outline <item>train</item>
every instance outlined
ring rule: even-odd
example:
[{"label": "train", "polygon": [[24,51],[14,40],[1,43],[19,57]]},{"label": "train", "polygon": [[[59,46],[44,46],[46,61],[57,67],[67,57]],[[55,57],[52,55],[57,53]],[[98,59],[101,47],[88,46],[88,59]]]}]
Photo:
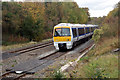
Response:
[{"label": "train", "polygon": [[98,25],[86,24],[77,24],[65,23],[61,23],[59,24],[55,26],[54,25],[53,34],[53,38],[54,46],[57,50],[68,49],[72,49],[74,47],[75,43],[80,41],[82,38],[84,40],[86,38],[93,35],[94,30],[98,28]]}]

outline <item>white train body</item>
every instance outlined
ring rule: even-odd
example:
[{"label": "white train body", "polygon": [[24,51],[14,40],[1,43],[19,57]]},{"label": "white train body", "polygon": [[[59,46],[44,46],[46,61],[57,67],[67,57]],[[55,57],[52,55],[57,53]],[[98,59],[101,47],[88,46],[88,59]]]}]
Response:
[{"label": "white train body", "polygon": [[96,28],[98,27],[98,25],[84,24],[75,24],[65,23],[61,23],[59,24],[54,27],[53,36],[54,45],[57,50],[64,49],[62,48],[71,49],[72,48],[75,42],[79,41],[84,38],[91,36]]}]

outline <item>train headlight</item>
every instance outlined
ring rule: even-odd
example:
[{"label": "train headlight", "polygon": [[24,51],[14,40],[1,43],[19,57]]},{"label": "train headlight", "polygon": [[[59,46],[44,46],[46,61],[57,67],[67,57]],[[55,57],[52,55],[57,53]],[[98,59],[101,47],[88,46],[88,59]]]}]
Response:
[{"label": "train headlight", "polygon": [[69,39],[66,40],[69,41]]}]

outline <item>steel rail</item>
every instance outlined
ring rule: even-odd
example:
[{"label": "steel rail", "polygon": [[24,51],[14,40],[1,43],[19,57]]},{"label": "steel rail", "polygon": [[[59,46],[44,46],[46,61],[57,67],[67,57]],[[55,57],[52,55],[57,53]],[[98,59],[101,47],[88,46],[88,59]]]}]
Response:
[{"label": "steel rail", "polygon": [[[6,56],[3,56],[3,60],[11,57],[16,56],[30,51],[36,50],[37,49],[43,48],[49,46],[53,44],[52,42],[46,43],[45,44],[36,45],[36,46],[28,47],[23,49],[17,50],[16,51],[5,52],[8,53],[8,54],[4,54],[3,52],[2,55],[6,55]],[[14,53],[14,54],[13,53]],[[8,55],[9,54],[9,55]]]},{"label": "steel rail", "polygon": [[[46,58],[52,57],[53,59],[52,60],[54,60],[62,56],[63,55],[67,54],[67,53],[71,51],[67,51],[66,53],[61,52],[63,53],[58,52],[57,50],[56,52],[54,52],[51,54],[44,57],[38,59],[41,60],[45,59],[48,60],[43,63],[32,68],[27,70],[25,70],[27,71],[22,73],[22,74],[14,79],[12,80],[17,80],[23,77],[24,76],[28,75],[27,74],[26,72],[29,71],[30,71],[39,67],[50,61],[52,61],[50,59],[52,58],[48,59]],[[91,47],[92,44],[90,44],[90,45],[80,51],[80,53],[81,53],[87,50]],[[8,72],[10,75],[10,73],[12,71]],[[5,74],[3,74],[2,76],[3,77]],[[55,54],[57,54],[57,58],[56,55]],[[7,76],[7,72],[6,74]],[[34,74],[34,73],[33,72],[33,74]]]}]

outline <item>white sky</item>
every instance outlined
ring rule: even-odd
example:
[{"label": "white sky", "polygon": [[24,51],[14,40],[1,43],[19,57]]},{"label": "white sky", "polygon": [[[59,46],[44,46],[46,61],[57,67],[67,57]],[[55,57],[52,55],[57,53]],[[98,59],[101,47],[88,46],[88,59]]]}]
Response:
[{"label": "white sky", "polygon": [[120,0],[75,0],[79,6],[80,7],[88,7],[89,8],[89,12],[91,17],[98,17],[107,16],[107,15],[109,12],[110,11],[114,9],[116,3],[117,4]]},{"label": "white sky", "polygon": [[[76,2],[78,2],[76,3],[80,6],[78,7],[88,7],[89,8],[89,12],[91,17],[98,17],[107,16],[107,15],[109,12],[110,11],[114,9],[116,3],[117,4],[120,0],[73,0]],[[26,1],[24,0],[13,0],[16,1]],[[10,0],[1,0],[4,1],[12,1]],[[34,1],[42,1],[40,0],[31,0]],[[26,0],[28,1],[30,0]],[[49,1],[50,0],[48,0],[48,1]]]}]

